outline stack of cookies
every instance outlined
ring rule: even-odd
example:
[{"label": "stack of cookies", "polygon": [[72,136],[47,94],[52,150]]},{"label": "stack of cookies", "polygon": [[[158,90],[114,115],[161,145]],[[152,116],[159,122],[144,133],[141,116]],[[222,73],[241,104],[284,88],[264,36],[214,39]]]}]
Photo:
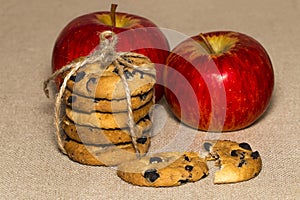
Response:
[{"label": "stack of cookies", "polygon": [[[89,165],[108,166],[117,165],[123,162],[135,159],[138,151],[141,156],[148,152],[150,144],[150,133],[152,125],[149,115],[151,108],[154,103],[155,66],[148,58],[138,54],[124,54],[120,63],[118,64],[122,65],[122,71],[129,87],[125,88],[120,76],[119,68],[113,63],[106,67],[98,63],[87,64],[80,68],[67,82],[67,87],[63,99],[65,106],[65,115],[62,121],[62,128],[65,133],[66,137],[64,144],[64,148],[67,154],[71,159],[80,163]],[[136,136],[131,135],[128,123],[128,106],[125,89],[130,90],[131,101],[132,117],[135,123]]]}]

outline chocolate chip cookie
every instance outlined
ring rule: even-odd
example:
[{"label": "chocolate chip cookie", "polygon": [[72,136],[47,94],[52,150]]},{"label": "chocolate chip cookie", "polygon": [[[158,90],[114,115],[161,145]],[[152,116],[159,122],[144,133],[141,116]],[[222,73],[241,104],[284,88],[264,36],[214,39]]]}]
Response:
[{"label": "chocolate chip cookie", "polygon": [[239,143],[226,140],[222,141],[208,141],[204,143],[204,148],[210,151],[207,157],[208,160],[216,160],[216,165],[220,167],[220,170],[215,173],[214,182],[215,184],[228,183],[232,183],[244,181],[248,180],[257,176],[261,170],[262,166],[262,161],[260,155],[258,151],[252,151],[251,146],[247,143]]},{"label": "chocolate chip cookie", "polygon": [[[67,83],[67,88],[73,92],[74,94],[78,94],[82,96],[100,99],[112,100],[113,99],[121,99],[126,97],[126,95],[123,84],[120,77],[119,72],[115,65],[111,64],[107,67],[101,66],[101,63],[94,63],[92,64],[87,64],[83,67],[78,70],[70,79]],[[125,62],[121,65],[124,65],[124,72],[130,91],[132,97],[142,95],[146,93],[151,90],[154,86],[156,81],[155,76],[155,65],[147,58],[143,56],[139,57],[131,57],[126,57],[127,62],[129,62],[133,65],[139,67],[133,68],[126,66]],[[138,69],[140,68],[147,69],[147,71],[142,71]]]},{"label": "chocolate chip cookie", "polygon": [[[80,110],[84,112],[89,112],[96,111],[113,113],[123,111],[127,111],[127,105],[126,98],[118,99],[113,99],[111,100],[107,99],[93,98],[81,96],[72,92],[71,90],[66,90],[64,94],[64,100],[65,104],[73,109],[78,110]],[[150,90],[136,96],[132,96],[131,99],[132,109],[135,110],[143,106],[149,102],[154,100],[154,93],[152,87]]]},{"label": "chocolate chip cookie", "polygon": [[[78,142],[81,142],[89,144],[110,144],[127,143],[132,141],[128,128],[120,129],[103,129],[87,126],[80,125],[76,125],[66,117],[65,116],[62,122],[62,128],[68,137]],[[141,135],[147,137],[150,135],[150,131],[152,127],[152,123],[149,118],[150,117],[146,117],[137,122],[137,127],[142,130],[141,131],[143,135]]]},{"label": "chocolate chip cookie", "polygon": [[[95,112],[88,113],[80,112],[82,111],[73,110],[69,107],[66,107],[66,116],[76,124],[106,129],[112,129],[125,128],[129,126],[127,125],[128,119],[128,115],[127,111],[120,112],[116,113],[106,113],[94,111]],[[135,123],[139,121],[148,115],[150,110],[154,103],[153,101],[150,101],[145,105],[136,110],[133,110],[133,116]]]},{"label": "chocolate chip cookie", "polygon": [[[114,166],[127,161],[132,160],[137,158],[136,152],[132,143],[125,143],[113,145],[97,145],[85,144],[77,142],[68,138],[64,141],[64,148],[69,158],[73,160],[82,164],[97,166]],[[137,146],[139,150],[141,156],[145,155],[149,148],[150,144],[150,139],[146,137],[137,139]]]},{"label": "chocolate chip cookie", "polygon": [[198,153],[190,152],[180,153],[182,152],[165,152],[143,157],[139,159],[123,163],[118,166],[117,174],[120,178],[129,183],[140,186],[163,187],[176,186],[181,185],[188,182],[194,182],[200,180],[208,175],[208,168],[206,164],[206,159],[200,158]]}]

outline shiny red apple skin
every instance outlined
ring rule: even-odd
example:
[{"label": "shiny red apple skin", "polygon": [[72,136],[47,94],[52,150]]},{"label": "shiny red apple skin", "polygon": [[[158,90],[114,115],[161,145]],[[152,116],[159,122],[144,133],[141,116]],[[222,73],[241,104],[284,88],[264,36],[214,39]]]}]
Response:
[{"label": "shiny red apple skin", "polygon": [[204,38],[215,38],[215,45],[222,43],[219,37],[228,38],[234,38],[232,46],[223,52],[214,54],[202,53],[199,49],[199,40],[202,44],[204,40],[198,35],[184,41],[175,48],[167,59],[167,67],[164,73],[165,89],[165,96],[170,108],[177,118],[187,125],[200,130],[221,132],[230,131],[234,131],[248,127],[256,121],[266,110],[270,102],[274,86],[274,74],[272,65],[268,54],[262,45],[250,36],[240,33],[228,31],[220,31],[203,34]]},{"label": "shiny red apple skin", "polygon": [[[53,72],[68,64],[75,59],[83,56],[87,56],[100,42],[99,35],[102,31],[110,30],[117,34],[119,38],[116,50],[124,52],[131,51],[145,55],[150,58],[153,63],[156,63],[157,77],[157,82],[161,84],[155,84],[156,97],[156,101],[160,100],[163,95],[164,89],[161,83],[162,83],[163,66],[169,53],[169,45],[167,39],[158,27],[154,23],[147,19],[142,17],[130,14],[116,12],[116,18],[125,19],[123,22],[128,24],[120,24],[125,27],[115,27],[110,24],[105,24],[100,16],[106,16],[105,20],[109,21],[107,17],[110,16],[110,12],[95,12],[80,16],[74,19],[66,25],[59,35],[54,46],[52,56],[52,68]],[[59,77],[56,81],[58,86],[61,84],[62,80]],[[117,24],[122,22],[120,19]]]}]

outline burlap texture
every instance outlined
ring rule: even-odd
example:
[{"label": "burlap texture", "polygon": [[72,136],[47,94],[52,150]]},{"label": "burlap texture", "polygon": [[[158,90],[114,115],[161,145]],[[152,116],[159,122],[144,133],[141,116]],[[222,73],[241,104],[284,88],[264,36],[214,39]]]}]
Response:
[{"label": "burlap texture", "polygon": [[[299,161],[300,87],[298,82],[300,74],[299,62],[300,54],[300,5],[299,1],[265,0],[240,1],[236,0],[217,1],[189,0],[169,0],[113,1],[119,4],[118,10],[147,17],[162,27],[172,29],[191,36],[203,32],[215,30],[233,30],[249,34],[261,42],[269,52],[274,66],[276,82],[273,98],[267,113],[254,125],[241,131],[223,134],[221,138],[250,143],[254,149],[261,153],[263,161],[263,170],[257,178],[242,183],[225,185],[213,185],[213,174],[215,169],[211,163],[210,176],[198,182],[174,188],[143,188],[130,185],[119,179],[112,168],[83,166],[70,160],[58,151],[54,134],[54,99],[46,99],[42,90],[42,82],[51,74],[51,53],[56,38],[61,30],[70,20],[79,15],[98,10],[107,10],[112,2],[107,0],[92,0],[88,1],[72,0],[54,0],[50,1],[32,0],[21,1],[13,0],[6,1],[1,0],[0,7],[0,70],[0,106],[1,116],[0,130],[1,136],[0,155],[0,199],[165,199],[300,199],[299,185],[300,181]],[[188,136],[196,134],[195,143],[203,137],[204,133],[182,126],[167,112],[161,110],[159,116],[163,118],[160,122],[165,122],[153,142],[153,151],[161,149],[171,143],[178,130],[184,131]],[[191,148],[197,148],[196,144],[191,144]]]}]

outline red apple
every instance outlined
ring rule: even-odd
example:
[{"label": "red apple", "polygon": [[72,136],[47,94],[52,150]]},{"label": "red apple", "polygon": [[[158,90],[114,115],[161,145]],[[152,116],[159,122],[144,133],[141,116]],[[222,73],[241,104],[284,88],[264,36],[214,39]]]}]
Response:
[{"label": "red apple", "polygon": [[165,89],[165,96],[170,108],[177,118],[187,125],[201,130],[210,131],[232,131],[241,129],[247,127],[256,121],[266,110],[269,104],[273,90],[274,84],[274,75],[272,65],[269,57],[266,51],[260,43],[254,39],[244,34],[235,32],[225,31],[221,32],[212,32],[194,36],[177,45],[167,59],[167,66],[164,73]]},{"label": "red apple", "polygon": [[[96,12],[77,17],[68,24],[66,26],[59,35],[55,43],[52,56],[52,66],[53,72],[68,64],[75,59],[83,56],[87,56],[100,43],[99,34],[104,31],[110,30],[117,34],[119,40],[115,51],[121,51],[126,52],[131,51],[142,54],[149,57],[153,63],[156,63],[157,75],[157,82],[162,83],[163,66],[169,53],[169,45],[167,39],[158,27],[148,19],[135,15],[124,13],[115,12],[116,6],[113,4],[110,12]],[[156,100],[158,101],[163,95],[164,90],[162,84],[156,84],[155,88],[156,90]],[[56,81],[58,86],[61,84],[62,80],[59,77]]]}]

